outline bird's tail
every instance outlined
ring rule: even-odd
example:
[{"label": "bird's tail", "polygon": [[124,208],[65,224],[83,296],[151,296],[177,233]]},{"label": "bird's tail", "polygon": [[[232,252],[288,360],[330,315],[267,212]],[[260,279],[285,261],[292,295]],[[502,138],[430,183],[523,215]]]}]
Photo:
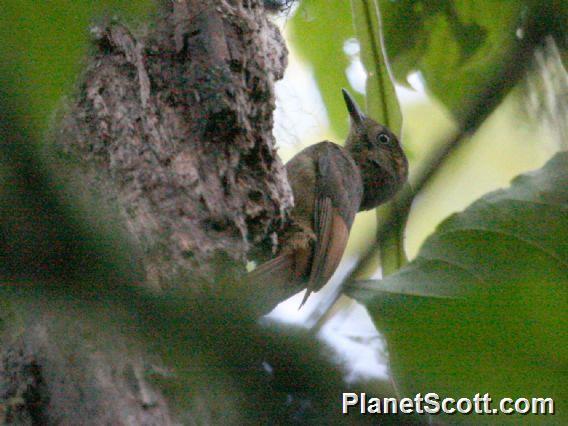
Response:
[{"label": "bird's tail", "polygon": [[313,291],[309,288],[310,287],[306,288],[306,291],[302,301],[298,309],[299,310],[301,309],[306,302],[309,297]]},{"label": "bird's tail", "polygon": [[293,257],[289,254],[282,254],[260,265],[248,274],[249,281],[261,284],[269,281],[271,284],[283,282],[284,283],[289,282],[293,277]]},{"label": "bird's tail", "polygon": [[[248,281],[251,286],[264,286],[269,285],[272,290],[271,296],[276,300],[281,301],[292,296],[302,290],[305,286],[305,278],[302,273],[305,268],[305,264],[297,264],[297,259],[294,258],[294,253],[286,253],[278,256],[260,265],[255,269],[248,273]],[[308,289],[302,303],[302,306],[307,299],[307,297],[312,291]]]}]

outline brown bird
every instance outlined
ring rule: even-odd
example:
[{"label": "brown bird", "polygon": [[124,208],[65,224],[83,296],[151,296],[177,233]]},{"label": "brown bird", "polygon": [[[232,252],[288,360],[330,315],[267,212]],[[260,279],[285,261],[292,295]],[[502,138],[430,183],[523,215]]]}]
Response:
[{"label": "brown bird", "polygon": [[249,274],[255,282],[276,281],[294,284],[303,283],[308,287],[300,308],[313,291],[318,291],[332,277],[343,255],[356,212],[374,208],[392,198],[406,181],[408,173],[407,159],[396,136],[386,128],[364,114],[347,91],[343,89],[343,94],[351,120],[350,131],[344,147],[328,141],[320,142],[301,151],[286,164],[287,174],[293,193],[295,205],[291,213],[291,223],[284,233],[277,257],[260,265]]}]

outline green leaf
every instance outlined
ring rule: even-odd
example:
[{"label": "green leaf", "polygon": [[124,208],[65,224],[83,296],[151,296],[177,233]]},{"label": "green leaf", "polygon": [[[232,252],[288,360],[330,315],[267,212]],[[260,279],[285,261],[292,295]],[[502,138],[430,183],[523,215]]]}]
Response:
[{"label": "green leaf", "polygon": [[469,110],[470,102],[480,90],[485,87],[502,67],[502,60],[516,41],[516,31],[522,24],[523,15],[531,2],[518,0],[492,1],[478,3],[462,0],[432,2],[422,1],[401,1],[379,0],[383,23],[383,31],[387,51],[393,72],[400,83],[405,84],[408,74],[414,71],[420,71],[425,81],[427,90],[444,103],[448,109],[454,113],[458,119],[463,119],[462,114]]},{"label": "green leaf", "polygon": [[[567,401],[566,368],[568,360],[568,244],[568,152],[558,154],[540,170],[516,177],[510,188],[487,194],[464,211],[447,219],[425,243],[415,260],[395,274],[379,282],[369,282],[353,292],[354,296],[367,305],[370,313],[388,340],[392,372],[398,389],[406,396],[433,391],[445,396],[462,397],[488,392],[493,397],[554,397],[558,413],[554,420],[560,422],[559,416],[568,416],[559,406]],[[548,419],[530,416],[520,419],[529,422]]]}]

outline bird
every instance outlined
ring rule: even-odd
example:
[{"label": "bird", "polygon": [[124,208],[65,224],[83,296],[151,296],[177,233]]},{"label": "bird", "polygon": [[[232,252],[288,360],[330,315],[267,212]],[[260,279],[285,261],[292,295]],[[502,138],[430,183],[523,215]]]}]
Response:
[{"label": "bird", "polygon": [[250,279],[259,282],[279,282],[306,285],[306,291],[300,309],[312,292],[316,292],[326,284],[337,269],[346,247],[352,225],[357,212],[372,209],[389,200],[403,187],[408,177],[408,161],[397,137],[385,126],[365,115],[346,89],[341,89],[350,119],[350,129],[344,146],[328,141],[319,142],[304,149],[286,163],[286,169],[294,200],[294,206],[290,214],[289,224],[280,237],[279,248],[274,258],[263,263],[249,273]]}]

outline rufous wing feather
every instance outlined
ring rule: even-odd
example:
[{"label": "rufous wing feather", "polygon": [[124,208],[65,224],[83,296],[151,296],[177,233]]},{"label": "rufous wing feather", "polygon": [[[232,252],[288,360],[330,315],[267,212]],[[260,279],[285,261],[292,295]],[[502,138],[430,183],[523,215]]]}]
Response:
[{"label": "rufous wing feather", "polygon": [[316,244],[307,289],[300,307],[302,307],[311,293],[320,289],[331,278],[338,266],[345,250],[349,235],[349,230],[344,220],[332,205],[330,197],[317,197],[314,215],[314,224],[316,236]]}]

